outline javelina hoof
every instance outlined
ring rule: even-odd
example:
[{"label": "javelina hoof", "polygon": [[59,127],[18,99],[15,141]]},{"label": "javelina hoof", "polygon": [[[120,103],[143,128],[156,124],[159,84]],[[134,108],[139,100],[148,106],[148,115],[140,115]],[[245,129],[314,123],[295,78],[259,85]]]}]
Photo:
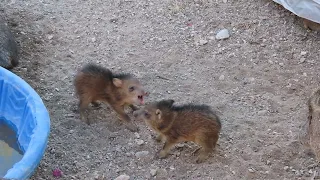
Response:
[{"label": "javelina hoof", "polygon": [[156,142],[161,143],[163,140],[164,139],[162,135],[160,134],[158,135],[157,135],[156,139],[155,137]]},{"label": "javelina hoof", "polygon": [[92,102],[91,105],[92,103],[92,108],[96,110],[101,109],[102,108],[100,103],[96,102]]},{"label": "javelina hoof", "polygon": [[126,128],[132,132],[138,132],[139,130],[139,129],[136,125],[131,122],[126,124]]},{"label": "javelina hoof", "polygon": [[11,69],[16,66],[18,65],[18,49],[17,44],[14,37],[8,27],[4,20],[0,18],[0,66],[1,66],[7,69]]},{"label": "javelina hoof", "polygon": [[161,150],[158,156],[161,160],[162,159],[167,158],[168,154],[169,153],[164,150]]}]

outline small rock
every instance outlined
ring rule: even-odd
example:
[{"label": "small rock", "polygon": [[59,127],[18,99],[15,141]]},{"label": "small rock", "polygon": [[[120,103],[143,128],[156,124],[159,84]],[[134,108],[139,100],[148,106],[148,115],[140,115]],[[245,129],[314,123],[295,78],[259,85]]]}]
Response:
[{"label": "small rock", "polygon": [[304,56],[308,53],[306,51],[301,51],[301,56]]},{"label": "small rock", "polygon": [[251,173],[254,173],[254,169],[250,168],[247,170]]},{"label": "small rock", "polygon": [[135,132],[134,134],[137,139],[140,139],[140,137],[139,133]]},{"label": "small rock", "polygon": [[114,18],[110,19],[110,22],[115,23],[118,21],[118,18]]},{"label": "small rock", "polygon": [[147,151],[140,151],[136,153],[135,152],[135,156],[138,158],[142,158],[148,155],[150,153]]},{"label": "small rock", "polygon": [[225,79],[225,77],[226,76],[222,75],[219,77],[219,81],[220,79],[221,81]]},{"label": "small rock", "polygon": [[213,36],[209,36],[208,39],[210,40],[214,40],[216,38]]},{"label": "small rock", "polygon": [[279,63],[280,66],[284,66],[284,63]]},{"label": "small rock", "polygon": [[219,31],[216,36],[216,39],[221,40],[222,39],[226,39],[230,37],[229,31],[227,29],[223,29]]},{"label": "small rock", "polygon": [[307,72],[306,74],[304,71],[303,76],[307,76]]},{"label": "small rock", "polygon": [[271,163],[268,159],[266,163],[268,165],[270,165]]},{"label": "small rock", "polygon": [[208,43],[208,41],[204,39],[200,39],[199,44],[199,45],[203,46],[201,45],[204,45]]},{"label": "small rock", "polygon": [[227,0],[223,0],[223,3],[227,3],[229,1]]},{"label": "small rock", "polygon": [[311,169],[307,172],[310,174],[314,173],[313,172],[313,170]]},{"label": "small rock", "polygon": [[46,37],[50,40],[53,39],[54,36],[53,35],[49,35]]},{"label": "small rock", "polygon": [[285,166],[284,169],[286,171],[290,168],[287,166]]},{"label": "small rock", "polygon": [[185,144],[181,143],[180,143],[176,145],[176,147],[181,148],[185,147]]},{"label": "small rock", "polygon": [[96,42],[96,38],[94,36],[91,40],[92,42]]},{"label": "small rock", "polygon": [[144,143],[144,141],[140,139],[137,139],[135,140],[138,145],[143,145]]},{"label": "small rock", "polygon": [[306,60],[306,58],[302,57],[299,61],[300,64],[305,62]]},{"label": "small rock", "polygon": [[155,169],[151,169],[150,172],[151,176],[156,176],[157,172],[157,170]]},{"label": "small rock", "polygon": [[125,174],[123,175],[121,175],[114,179],[115,180],[129,180],[130,178],[131,177]]}]

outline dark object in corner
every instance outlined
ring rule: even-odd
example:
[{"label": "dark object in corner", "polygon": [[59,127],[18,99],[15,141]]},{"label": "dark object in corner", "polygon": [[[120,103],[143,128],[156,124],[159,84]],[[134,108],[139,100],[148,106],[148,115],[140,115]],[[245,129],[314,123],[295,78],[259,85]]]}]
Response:
[{"label": "dark object in corner", "polygon": [[304,27],[307,29],[309,29],[315,31],[320,31],[320,24],[309,20],[307,19],[302,18]]},{"label": "dark object in corner", "polygon": [[9,28],[7,24],[4,20],[0,18],[0,66],[1,66],[7,69],[11,69],[14,67],[18,65],[18,47],[14,37]]}]

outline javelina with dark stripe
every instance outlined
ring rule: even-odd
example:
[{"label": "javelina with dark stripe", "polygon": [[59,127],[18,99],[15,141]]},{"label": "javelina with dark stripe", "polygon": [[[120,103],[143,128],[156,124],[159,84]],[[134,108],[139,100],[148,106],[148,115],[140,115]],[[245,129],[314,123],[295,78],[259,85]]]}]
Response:
[{"label": "javelina with dark stripe", "polygon": [[159,155],[160,158],[166,158],[172,146],[180,142],[192,141],[201,146],[200,153],[196,162],[200,163],[206,160],[211,152],[215,147],[219,137],[219,133],[221,129],[221,124],[219,119],[217,115],[213,112],[209,106],[205,105],[195,105],[191,104],[180,106],[173,106],[174,100],[162,100],[162,101],[150,103],[143,108],[139,110],[134,112],[134,115],[137,120],[144,120],[148,126],[149,126],[158,133],[157,141],[165,141],[165,144]]},{"label": "javelina with dark stripe", "polygon": [[90,123],[85,112],[85,111],[90,103],[96,106],[98,101],[108,104],[116,111],[120,118],[125,124],[128,129],[132,131],[138,131],[138,127],[131,121],[130,117],[126,114],[124,110],[125,106],[130,106],[134,111],[138,109],[133,105],[139,105],[144,104],[144,96],[148,94],[144,90],[140,82],[136,78],[129,74],[114,74],[109,70],[100,66],[91,63],[84,66],[81,70],[76,76],[75,80],[75,84],[76,92],[80,100],[79,104],[80,112],[81,119],[86,121],[89,125]]}]

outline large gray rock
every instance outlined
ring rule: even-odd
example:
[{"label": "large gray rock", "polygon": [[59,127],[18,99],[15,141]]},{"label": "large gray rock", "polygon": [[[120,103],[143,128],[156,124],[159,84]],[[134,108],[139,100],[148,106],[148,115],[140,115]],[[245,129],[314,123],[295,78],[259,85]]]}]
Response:
[{"label": "large gray rock", "polygon": [[14,37],[9,28],[6,22],[0,17],[0,66],[1,66],[7,69],[10,69],[18,65],[18,49],[17,44]]}]

